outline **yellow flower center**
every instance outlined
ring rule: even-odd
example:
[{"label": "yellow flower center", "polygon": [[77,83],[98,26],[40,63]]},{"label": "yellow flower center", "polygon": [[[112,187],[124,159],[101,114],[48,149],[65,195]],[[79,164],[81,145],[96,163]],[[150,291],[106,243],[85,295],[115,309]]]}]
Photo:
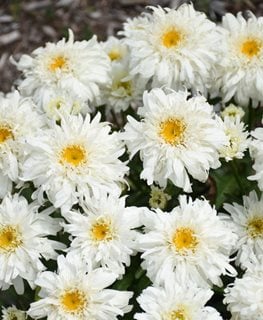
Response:
[{"label": "yellow flower center", "polygon": [[64,70],[64,71],[68,69],[68,60],[65,56],[61,55],[57,55],[59,56],[55,56],[51,61],[48,66],[48,69],[52,72],[56,72],[58,70]]},{"label": "yellow flower center", "polygon": [[169,314],[169,318],[167,319],[172,320],[185,320],[187,319],[185,313],[184,309],[176,309],[178,310],[174,310]]},{"label": "yellow flower center", "polygon": [[109,241],[113,239],[113,232],[112,227],[110,221],[106,221],[105,219],[100,219],[94,223],[91,229],[91,235],[94,241]]},{"label": "yellow flower center", "polygon": [[78,145],[69,145],[62,150],[60,156],[60,163],[64,164],[66,163],[74,167],[77,167],[85,163],[86,161],[86,151],[82,146]]},{"label": "yellow flower center", "polygon": [[7,126],[3,125],[1,126],[0,127],[0,144],[5,142],[5,141],[9,139],[13,139],[13,134],[11,128]]},{"label": "yellow flower center", "polygon": [[233,111],[231,112],[229,112],[228,115],[230,117],[236,117],[237,116],[237,112]]},{"label": "yellow flower center", "polygon": [[132,86],[131,81],[124,81],[126,82],[121,81],[117,83],[117,88],[123,88],[126,92],[127,95],[131,95],[132,91]]},{"label": "yellow flower center", "polygon": [[63,104],[63,101],[61,100],[56,100],[58,101],[54,101],[54,105],[55,109],[59,110]]},{"label": "yellow flower center", "polygon": [[253,58],[253,57],[258,55],[262,47],[262,43],[259,40],[255,39],[248,39],[242,43],[241,46],[241,52],[249,58]]},{"label": "yellow flower center", "polygon": [[182,143],[184,137],[184,133],[186,128],[186,126],[183,120],[175,118],[172,118],[165,121],[161,122],[160,126],[160,130],[159,133],[166,143],[172,144],[173,145],[177,145]]},{"label": "yellow flower center", "polygon": [[249,221],[247,226],[248,232],[248,233],[252,238],[263,237],[263,218],[261,217],[257,217],[253,218]]},{"label": "yellow flower center", "polygon": [[175,247],[178,252],[182,254],[184,254],[186,250],[189,250],[194,251],[196,248],[198,244],[198,241],[196,236],[193,230],[189,228],[185,227],[177,228],[172,238],[172,243]]},{"label": "yellow flower center", "polygon": [[50,100],[50,101],[48,105],[48,109],[51,110],[59,110],[63,105],[65,103],[62,98],[57,98]]},{"label": "yellow flower center", "polygon": [[0,229],[0,251],[9,252],[14,252],[22,243],[21,234],[16,226],[12,226],[8,225],[1,228]]},{"label": "yellow flower center", "polygon": [[108,55],[111,60],[111,61],[120,60],[122,57],[121,53],[117,50],[113,50],[115,49],[111,50],[112,51],[108,52]]},{"label": "yellow flower center", "polygon": [[85,293],[77,289],[71,289],[73,290],[68,290],[61,295],[60,298],[60,302],[64,310],[65,311],[69,313],[82,313],[87,304],[87,298],[85,294]]},{"label": "yellow flower center", "polygon": [[174,28],[173,28],[169,30],[162,35],[162,43],[166,48],[170,48],[175,47],[179,44],[182,39],[182,33],[177,30]]}]

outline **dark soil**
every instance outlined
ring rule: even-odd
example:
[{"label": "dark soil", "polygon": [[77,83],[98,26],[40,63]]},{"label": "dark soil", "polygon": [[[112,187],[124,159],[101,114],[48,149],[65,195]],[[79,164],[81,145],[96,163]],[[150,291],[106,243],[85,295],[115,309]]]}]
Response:
[{"label": "dark soil", "polygon": [[[155,5],[175,7],[184,2],[189,2],[184,0],[98,0],[94,1],[90,0],[61,0],[57,1],[47,0],[0,0],[0,91],[7,92],[11,90],[15,80],[19,75],[15,67],[8,61],[11,55],[17,60],[24,53],[29,53],[36,48],[44,45],[46,41],[54,42],[58,41],[61,37],[67,36],[68,27],[73,30],[76,39],[81,40],[90,38],[93,34],[97,34],[99,40],[104,40],[110,35],[116,35],[116,32],[121,29],[124,21],[129,17],[136,16],[144,10],[146,5]],[[197,9],[206,12],[211,19],[216,20],[220,20],[221,16],[227,11],[235,13],[242,10],[250,10],[260,16],[263,11],[263,4],[261,0],[254,1],[244,0],[223,1],[217,0],[197,0],[192,1]]]}]

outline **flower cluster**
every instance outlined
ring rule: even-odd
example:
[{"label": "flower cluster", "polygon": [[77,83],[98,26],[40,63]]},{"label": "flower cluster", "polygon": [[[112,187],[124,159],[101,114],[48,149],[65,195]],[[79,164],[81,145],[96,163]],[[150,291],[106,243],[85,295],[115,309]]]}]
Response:
[{"label": "flower cluster", "polygon": [[262,122],[260,105],[263,101],[263,20],[249,13],[246,20],[240,12],[237,17],[228,13],[218,25],[208,19],[205,14],[195,10],[192,4],[185,4],[176,9],[149,6],[146,13],[125,22],[123,30],[100,43],[94,35],[90,40],[75,41],[73,31],[69,30],[68,38],[55,43],[49,43],[13,62],[22,73],[12,92],[0,95],[0,303],[2,319],[93,320],[131,319],[144,320],[219,320],[230,318],[234,320],[263,319],[263,209],[263,129],[257,126]]}]

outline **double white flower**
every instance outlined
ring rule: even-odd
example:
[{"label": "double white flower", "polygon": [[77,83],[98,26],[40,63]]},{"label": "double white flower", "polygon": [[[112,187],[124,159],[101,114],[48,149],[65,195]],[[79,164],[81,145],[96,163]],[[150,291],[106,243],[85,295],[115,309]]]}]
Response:
[{"label": "double white flower", "polygon": [[249,105],[249,99],[252,99],[253,105],[257,106],[259,102],[262,102],[263,97],[261,80],[263,76],[263,17],[258,18],[250,12],[247,21],[240,12],[236,17],[229,13],[224,16],[222,22],[221,56],[216,69],[217,75],[217,85],[220,89],[224,102],[230,101],[233,97],[236,102],[244,106]]},{"label": "double white flower", "polygon": [[39,319],[45,317],[49,320],[81,320],[85,319],[108,320],[115,320],[118,316],[122,316],[132,308],[127,304],[132,295],[131,292],[106,289],[116,280],[117,275],[104,268],[99,268],[93,269],[90,265],[86,265],[78,256],[72,255],[65,257],[60,255],[57,260],[58,265],[58,269],[57,273],[47,271],[42,273],[35,282],[41,289],[39,293],[40,300],[31,304],[28,314],[35,319]]},{"label": "double white flower", "polygon": [[165,187],[169,178],[176,186],[183,188],[187,192],[191,192],[191,186],[189,175],[200,181],[205,182],[208,177],[209,168],[218,168],[220,165],[218,152],[222,147],[228,143],[223,129],[215,119],[216,117],[213,112],[212,106],[207,103],[204,97],[198,96],[187,99],[188,93],[181,91],[177,92],[170,90],[154,89],[149,92],[145,92],[143,98],[144,106],[137,111],[143,119],[140,122],[129,116],[123,137],[127,145],[132,157],[139,151],[141,159],[143,162],[143,170],[141,174],[141,178],[146,180],[149,185],[156,181],[160,186]]},{"label": "double white flower", "polygon": [[54,249],[64,249],[64,244],[48,239],[47,236],[56,234],[61,228],[59,224],[60,220],[52,218],[49,216],[54,210],[53,206],[41,212],[38,212],[39,205],[35,202],[28,204],[25,198],[15,195],[13,196],[7,195],[3,200],[0,206],[0,288],[4,289],[8,289],[10,285],[14,285],[16,290],[21,295],[24,290],[23,278],[27,281],[32,288],[35,288],[35,281],[37,274],[41,271],[45,270],[45,266],[41,261],[42,256],[46,259],[56,259],[57,255]]},{"label": "double white flower", "polygon": [[102,49],[101,45],[97,42],[96,35],[88,41],[74,41],[73,31],[69,30],[69,37],[67,42],[64,38],[57,43],[52,43],[48,42],[45,47],[40,47],[33,51],[31,55],[23,55],[17,64],[17,68],[22,71],[25,79],[20,83],[20,89],[23,94],[27,96],[33,96],[35,101],[42,102],[51,91],[59,89],[67,90],[71,92],[85,100],[93,101],[100,91],[99,86],[107,84],[110,80],[109,76],[110,68],[110,59]]},{"label": "double white flower", "polygon": [[137,299],[141,307],[144,311],[144,313],[138,313],[135,315],[135,319],[140,320],[190,320],[222,320],[222,319],[218,312],[213,308],[205,305],[208,300],[210,299],[213,294],[212,290],[198,287],[192,282],[182,283],[169,279],[163,287],[157,286],[152,286],[145,289]]},{"label": "double white flower", "polygon": [[153,13],[144,15],[127,22],[124,26],[125,41],[131,49],[131,65],[133,74],[139,74],[146,79],[153,79],[153,87],[164,85],[164,84],[174,89],[191,88],[196,91],[206,92],[210,76],[211,69],[217,58],[220,37],[215,24],[207,19],[206,15],[194,10],[193,5],[184,4],[177,9],[173,9],[157,7],[151,7]]},{"label": "double white flower", "polygon": [[128,170],[125,164],[118,159],[125,151],[118,137],[117,133],[110,134],[111,127],[106,122],[100,122],[100,114],[97,115],[92,121],[88,114],[84,120],[81,115],[64,117],[61,122],[61,126],[54,124],[51,129],[43,130],[39,136],[28,140],[30,148],[30,153],[23,165],[23,172],[22,179],[26,181],[32,181],[37,189],[34,197],[38,197],[39,201],[43,201],[44,192],[46,193],[50,201],[57,207],[62,208],[63,211],[67,211],[76,203],[85,196],[86,197],[94,196],[98,198],[101,191],[116,194],[120,194],[121,190],[121,183],[125,183],[123,177]]},{"label": "double white flower", "polygon": [[218,286],[223,286],[219,275],[226,274],[231,276],[235,276],[236,272],[230,264],[230,256],[236,243],[237,237],[225,223],[217,214],[216,210],[209,205],[208,201],[204,200],[187,200],[186,196],[179,197],[180,206],[176,207],[170,212],[163,212],[158,208],[155,213],[150,210],[143,215],[142,222],[145,226],[145,234],[141,235],[138,242],[139,250],[143,252],[142,257],[144,260],[142,264],[143,268],[147,270],[148,277],[156,284],[162,284],[171,279],[176,278],[182,283],[188,283],[189,280],[200,286],[206,286],[214,284]]},{"label": "double white flower", "polygon": [[22,98],[17,90],[4,96],[0,96],[0,198],[3,198],[6,194],[12,190],[12,182],[19,183],[20,165],[24,158],[27,152],[26,141],[29,137],[36,135],[43,125],[43,119],[37,114],[35,106],[30,98]]},{"label": "double white flower", "polygon": [[143,209],[135,207],[125,207],[125,198],[118,198],[110,195],[108,196],[102,194],[99,199],[92,198],[87,200],[81,204],[84,211],[83,213],[72,211],[65,213],[64,215],[69,224],[64,224],[64,230],[73,237],[69,250],[77,255],[82,257],[85,261],[90,262],[96,267],[101,266],[105,266],[117,274],[122,275],[125,273],[125,266],[130,266],[130,256],[137,253],[137,242],[138,232],[134,229],[140,227],[140,214]]}]

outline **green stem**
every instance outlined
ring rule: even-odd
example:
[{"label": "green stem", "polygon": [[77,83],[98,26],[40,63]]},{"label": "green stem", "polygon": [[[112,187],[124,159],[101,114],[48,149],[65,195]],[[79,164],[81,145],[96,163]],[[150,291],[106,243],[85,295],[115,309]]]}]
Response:
[{"label": "green stem", "polygon": [[241,181],[240,178],[237,165],[235,161],[236,160],[232,160],[231,162],[230,160],[230,165],[234,175],[236,181],[243,196],[245,194],[243,186]]}]

